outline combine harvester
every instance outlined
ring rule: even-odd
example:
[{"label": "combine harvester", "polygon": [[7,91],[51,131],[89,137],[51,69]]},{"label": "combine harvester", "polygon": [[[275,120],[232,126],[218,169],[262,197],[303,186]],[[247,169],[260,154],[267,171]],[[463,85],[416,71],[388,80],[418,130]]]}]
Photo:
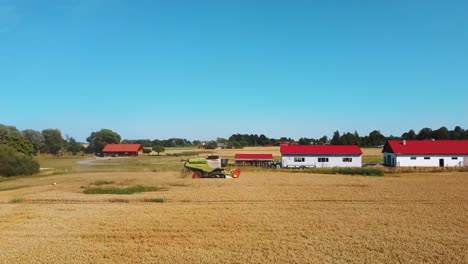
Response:
[{"label": "combine harvester", "polygon": [[190,159],[184,163],[184,167],[188,170],[193,171],[193,178],[238,178],[241,172],[239,168],[228,173],[224,169],[227,165],[227,159],[222,159],[216,155],[211,155],[206,158],[196,158]]}]

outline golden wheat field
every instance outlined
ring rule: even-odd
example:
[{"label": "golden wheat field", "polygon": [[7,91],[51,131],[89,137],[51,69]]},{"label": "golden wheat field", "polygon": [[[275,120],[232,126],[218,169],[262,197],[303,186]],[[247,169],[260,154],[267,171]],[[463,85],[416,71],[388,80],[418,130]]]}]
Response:
[{"label": "golden wheat field", "polygon": [[[245,170],[239,179],[193,179],[175,170],[132,171],[80,171],[76,169],[70,172],[5,180],[0,182],[0,263],[468,263],[468,172],[454,172],[391,174],[380,177],[311,174],[307,173],[256,169]],[[108,194],[85,194],[82,190],[99,184],[121,187],[139,185],[159,187],[157,191],[137,193],[128,195]]]}]

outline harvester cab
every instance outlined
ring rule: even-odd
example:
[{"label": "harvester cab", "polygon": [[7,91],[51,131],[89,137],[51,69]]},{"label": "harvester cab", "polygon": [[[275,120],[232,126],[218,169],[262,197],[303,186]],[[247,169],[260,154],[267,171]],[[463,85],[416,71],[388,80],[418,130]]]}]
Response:
[{"label": "harvester cab", "polygon": [[222,159],[217,155],[210,155],[206,158],[196,158],[190,159],[184,163],[184,167],[189,170],[193,172],[193,178],[238,178],[240,175],[240,169],[238,168],[235,170],[228,173],[224,170],[228,163],[228,159]]}]

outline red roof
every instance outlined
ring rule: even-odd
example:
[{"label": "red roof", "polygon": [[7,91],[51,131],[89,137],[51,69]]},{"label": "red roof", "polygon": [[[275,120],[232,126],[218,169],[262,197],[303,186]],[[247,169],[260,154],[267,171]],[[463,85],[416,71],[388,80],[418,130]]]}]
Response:
[{"label": "red roof", "polygon": [[107,144],[102,151],[103,152],[137,152],[142,148],[141,144]]},{"label": "red roof", "polygon": [[271,154],[235,154],[235,159],[238,160],[271,160],[273,159],[273,155]]},{"label": "red roof", "polygon": [[403,140],[388,140],[384,148],[383,152],[386,152],[398,154],[404,154],[437,155],[468,155],[468,140],[406,140],[405,146],[403,144]]},{"label": "red roof", "polygon": [[280,149],[281,154],[286,155],[300,154],[305,155],[336,155],[340,154],[351,155],[361,155],[362,152],[359,146],[355,145],[300,145],[296,146],[281,146]]}]

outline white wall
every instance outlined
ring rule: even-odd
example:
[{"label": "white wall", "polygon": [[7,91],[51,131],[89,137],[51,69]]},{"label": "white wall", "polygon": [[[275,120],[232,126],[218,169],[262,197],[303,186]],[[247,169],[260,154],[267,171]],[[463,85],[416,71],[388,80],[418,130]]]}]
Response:
[{"label": "white wall", "polygon": [[[444,159],[444,167],[448,167],[463,166],[463,160],[464,160],[462,156],[429,156],[431,155],[423,156],[409,156],[397,155],[396,162],[396,166],[400,166],[404,167],[408,166],[431,167],[439,167],[440,163],[440,159]],[[416,160],[411,160],[411,157],[416,157]],[[453,161],[452,157],[456,157],[457,159]],[[429,157],[429,159],[425,159],[425,157]]]},{"label": "white wall", "polygon": [[[454,155],[452,156],[442,155],[396,155],[392,153],[384,153],[384,164],[388,166],[405,167],[414,167],[412,166],[421,167],[439,167],[440,158],[444,160],[444,167],[449,167],[464,166],[464,162],[465,156]],[[388,164],[387,156],[391,156],[391,162],[395,157],[395,163]],[[411,159],[411,157],[415,157],[417,159]],[[424,159],[425,157],[429,157],[429,159]],[[451,159],[455,157],[458,159]]]},{"label": "white wall", "polygon": [[[309,167],[362,167],[362,160],[361,156],[352,155],[346,156],[328,156],[322,155],[318,156],[310,155],[282,155],[282,166],[285,167],[302,167],[300,166]],[[304,162],[295,162],[294,160],[295,156],[297,158],[304,158]],[[318,162],[318,158],[328,158],[328,162]],[[343,158],[352,158],[352,162],[343,162]]]}]

